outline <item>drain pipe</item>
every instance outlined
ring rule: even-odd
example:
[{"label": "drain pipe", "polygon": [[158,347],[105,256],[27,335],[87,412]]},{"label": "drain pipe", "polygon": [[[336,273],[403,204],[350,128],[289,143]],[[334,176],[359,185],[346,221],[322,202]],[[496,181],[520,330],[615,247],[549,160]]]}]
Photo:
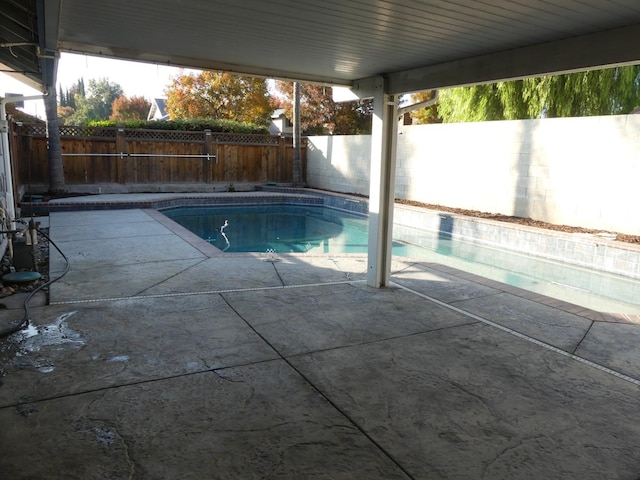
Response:
[{"label": "drain pipe", "polygon": [[0,176],[4,175],[4,181],[6,208],[10,222],[10,229],[15,229],[15,221],[16,215],[13,191],[14,190],[9,147],[8,130],[9,132],[8,122],[6,114],[6,104],[32,100],[40,100],[45,98],[47,94],[27,96],[15,96],[4,98],[0,101],[0,152],[3,158],[2,162],[4,171]]},{"label": "drain pipe", "polygon": [[439,93],[439,90],[432,90],[434,93],[433,98],[410,105],[403,107],[398,107],[398,118],[400,119],[407,113],[416,110],[420,108],[426,108],[434,105],[437,101]]}]

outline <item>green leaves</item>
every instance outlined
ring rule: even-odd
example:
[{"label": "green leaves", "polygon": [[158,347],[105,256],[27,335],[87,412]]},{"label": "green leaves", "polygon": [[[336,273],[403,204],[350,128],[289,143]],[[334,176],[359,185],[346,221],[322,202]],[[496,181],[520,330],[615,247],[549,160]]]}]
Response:
[{"label": "green leaves", "polygon": [[539,118],[543,116],[550,117],[571,117],[618,114],[628,113],[640,104],[640,65],[602,69],[561,75],[548,76],[483,85],[441,90],[438,104],[438,113],[444,122],[459,122]]},{"label": "green leaves", "polygon": [[211,130],[212,132],[231,133],[254,134],[268,134],[268,130],[266,127],[257,125],[250,123],[237,122],[232,120],[220,119],[192,119],[188,120],[153,121],[139,120],[120,121],[110,120],[91,121],[86,125],[96,127],[117,127],[163,130],[196,131]]}]

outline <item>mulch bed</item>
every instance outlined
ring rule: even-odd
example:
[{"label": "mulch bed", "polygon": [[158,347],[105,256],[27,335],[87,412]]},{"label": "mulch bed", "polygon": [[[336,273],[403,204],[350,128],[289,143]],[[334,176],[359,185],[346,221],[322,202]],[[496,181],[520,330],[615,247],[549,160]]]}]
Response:
[{"label": "mulch bed", "polygon": [[527,218],[463,209],[447,207],[439,205],[427,204],[413,201],[403,200],[396,200],[397,203],[435,210],[458,214],[468,216],[529,226],[537,228],[552,230],[570,233],[601,234],[608,234],[615,236],[615,240],[628,243],[640,243],[640,236],[600,230],[588,229],[580,227],[552,224]]}]

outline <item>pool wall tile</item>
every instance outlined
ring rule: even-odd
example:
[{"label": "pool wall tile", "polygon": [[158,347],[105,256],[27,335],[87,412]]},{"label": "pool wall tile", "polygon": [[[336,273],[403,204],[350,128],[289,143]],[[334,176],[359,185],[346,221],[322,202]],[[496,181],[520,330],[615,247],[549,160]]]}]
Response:
[{"label": "pool wall tile", "polygon": [[596,235],[567,233],[558,231],[542,232],[527,226],[462,216],[402,205],[396,205],[394,215],[394,234],[399,240],[410,241],[405,230],[397,227],[418,227],[425,232],[439,232],[439,235],[489,247],[553,260],[587,268],[591,268],[628,277],[640,279],[640,246],[618,242]]}]

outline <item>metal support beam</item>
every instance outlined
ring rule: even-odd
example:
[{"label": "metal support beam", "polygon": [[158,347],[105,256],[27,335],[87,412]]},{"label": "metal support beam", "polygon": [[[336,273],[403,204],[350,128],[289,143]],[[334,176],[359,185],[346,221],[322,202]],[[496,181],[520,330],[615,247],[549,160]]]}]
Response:
[{"label": "metal support beam", "polygon": [[367,284],[372,287],[378,288],[389,286],[392,252],[393,209],[394,204],[397,136],[398,130],[398,96],[385,94],[385,81],[383,77],[376,77],[373,92],[374,106],[372,125],[369,209],[369,228]]},{"label": "metal support beam", "polygon": [[390,94],[399,94],[425,90],[495,82],[543,75],[564,73],[636,63],[640,62],[640,44],[637,40],[640,35],[640,23],[627,27],[538,44],[434,65],[430,65],[408,70],[388,73],[386,77],[388,81],[386,91]]}]

